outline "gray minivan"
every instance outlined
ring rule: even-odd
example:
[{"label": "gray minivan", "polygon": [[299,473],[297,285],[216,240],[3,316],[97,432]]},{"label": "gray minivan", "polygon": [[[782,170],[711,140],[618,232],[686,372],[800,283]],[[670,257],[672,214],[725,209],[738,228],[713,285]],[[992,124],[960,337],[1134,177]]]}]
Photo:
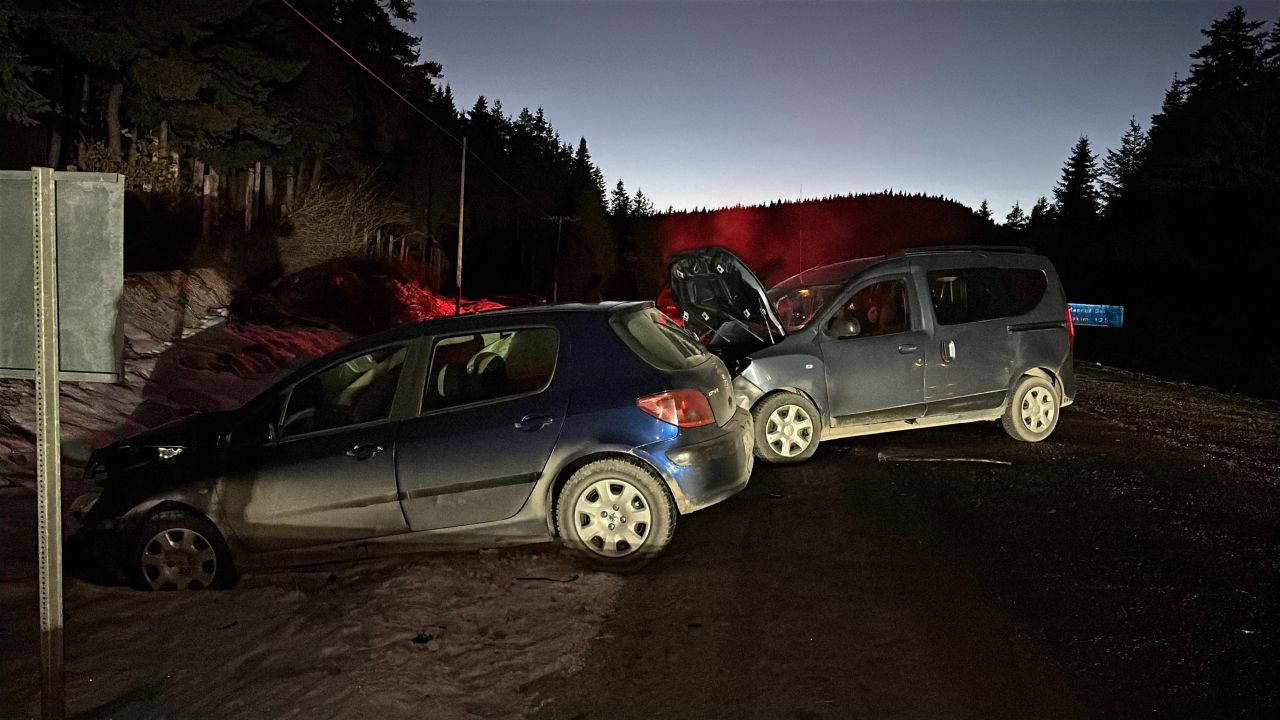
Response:
[{"label": "gray minivan", "polygon": [[907,250],[893,255],[848,261],[806,270],[767,290],[743,261],[724,248],[711,247],[679,252],[669,262],[671,288],[681,319],[733,372],[736,401],[753,414],[757,457],[772,463],[800,462],[811,456],[821,440],[969,422],[1000,420],[1009,436],[1029,443],[1046,439],[1056,426],[1060,409],[1072,403],[1076,391],[1071,356],[1075,332],[1060,281],[1049,259],[1021,248],[956,246]]}]

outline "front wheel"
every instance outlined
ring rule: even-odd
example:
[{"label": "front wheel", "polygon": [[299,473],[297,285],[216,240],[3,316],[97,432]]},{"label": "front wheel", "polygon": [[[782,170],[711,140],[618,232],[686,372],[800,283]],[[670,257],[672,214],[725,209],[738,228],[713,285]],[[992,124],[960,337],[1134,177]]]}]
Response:
[{"label": "front wheel", "polygon": [[580,559],[597,568],[618,571],[640,568],[661,552],[670,541],[677,520],[674,505],[661,480],[651,471],[637,463],[621,459],[606,459],[590,463],[575,472],[561,491],[556,502],[557,527],[563,542],[577,553]]},{"label": "front wheel", "polygon": [[205,518],[186,511],[163,511],[151,517],[139,527],[127,552],[126,567],[132,585],[138,589],[157,591],[221,589],[233,586],[237,577],[229,549],[217,528]]},{"label": "front wheel", "polygon": [[1008,406],[1002,418],[1002,427],[1014,439],[1026,442],[1039,442],[1048,437],[1056,427],[1059,415],[1059,404],[1057,392],[1052,384],[1044,378],[1033,376],[1024,376],[1010,395]]},{"label": "front wheel", "polygon": [[780,392],[769,396],[756,405],[752,410],[755,438],[755,455],[763,461],[774,464],[798,463],[810,458],[814,453],[820,440],[821,428],[821,416],[812,403],[802,395],[788,392]]}]

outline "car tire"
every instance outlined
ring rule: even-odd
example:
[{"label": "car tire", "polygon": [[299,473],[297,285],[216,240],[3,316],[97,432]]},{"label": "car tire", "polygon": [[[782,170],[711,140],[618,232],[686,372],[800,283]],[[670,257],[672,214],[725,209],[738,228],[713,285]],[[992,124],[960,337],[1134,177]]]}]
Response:
[{"label": "car tire", "polygon": [[676,515],[674,504],[661,479],[651,470],[634,461],[622,459],[606,459],[592,462],[578,469],[562,488],[556,501],[557,529],[563,543],[575,552],[579,560],[591,567],[612,571],[630,571],[646,565],[667,546],[675,529]]},{"label": "car tire", "polygon": [[229,549],[219,530],[206,519],[194,513],[178,510],[168,510],[157,513],[138,526],[126,551],[124,566],[130,584],[137,589],[151,591],[225,589],[233,587],[238,577]]},{"label": "car tire", "polygon": [[1001,421],[1004,430],[1014,439],[1025,442],[1039,442],[1048,437],[1056,427],[1060,411],[1060,401],[1055,387],[1049,380],[1036,376],[1024,376],[1015,387],[1009,397],[1009,401]]},{"label": "car tire", "polygon": [[755,437],[755,455],[762,461],[773,464],[787,464],[803,462],[814,454],[821,439],[821,416],[814,405],[804,396],[789,392],[778,392],[766,397],[752,409],[753,426]]}]

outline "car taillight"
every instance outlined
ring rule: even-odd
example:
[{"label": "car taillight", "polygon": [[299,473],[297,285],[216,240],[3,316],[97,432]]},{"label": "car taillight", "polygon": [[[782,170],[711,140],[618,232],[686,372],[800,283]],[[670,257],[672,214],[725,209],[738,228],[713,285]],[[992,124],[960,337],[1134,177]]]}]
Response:
[{"label": "car taillight", "polygon": [[1065,315],[1066,327],[1068,331],[1068,335],[1069,349],[1074,349],[1075,331],[1074,324],[1069,305],[1067,305],[1065,309]]},{"label": "car taillight", "polygon": [[678,389],[655,394],[637,399],[636,404],[643,411],[664,422],[684,428],[690,428],[704,426],[715,422],[714,414],[707,398],[702,392],[691,389]]}]

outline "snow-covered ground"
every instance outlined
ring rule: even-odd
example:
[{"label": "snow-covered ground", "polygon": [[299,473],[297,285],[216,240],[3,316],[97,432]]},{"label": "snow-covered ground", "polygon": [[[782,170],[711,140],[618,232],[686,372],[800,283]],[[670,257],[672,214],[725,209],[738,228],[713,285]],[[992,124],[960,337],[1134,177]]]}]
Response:
[{"label": "snow-covered ground", "polygon": [[[70,713],[91,717],[164,718],[518,718],[537,709],[540,700],[521,690],[544,675],[576,671],[613,604],[622,580],[603,573],[578,573],[553,545],[529,549],[412,556],[249,576],[233,591],[196,593],[145,593],[72,581],[67,585],[66,678]],[[0,582],[0,717],[27,717],[39,714],[39,670],[34,583]]]}]

